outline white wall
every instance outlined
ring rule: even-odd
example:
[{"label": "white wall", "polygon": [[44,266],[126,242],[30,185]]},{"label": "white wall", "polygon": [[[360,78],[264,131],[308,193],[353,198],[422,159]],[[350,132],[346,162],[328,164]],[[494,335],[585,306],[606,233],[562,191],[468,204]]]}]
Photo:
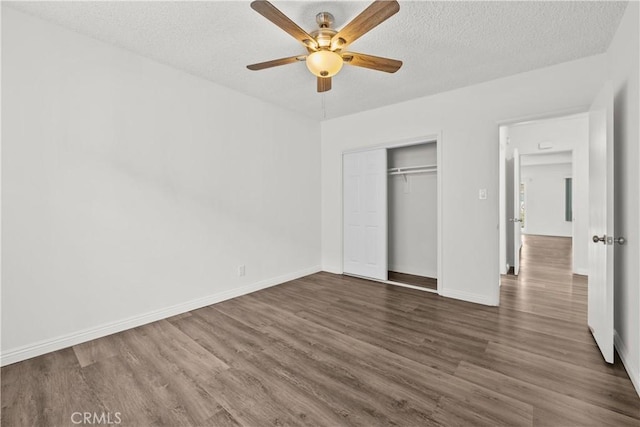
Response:
[{"label": "white wall", "polygon": [[[431,173],[406,175],[406,179],[399,175],[389,176],[388,182],[389,216],[388,238],[389,270],[428,277],[437,278],[437,173]],[[388,168],[428,165],[437,165],[437,147],[435,143],[429,143],[388,150]]]},{"label": "white wall", "polygon": [[[2,28],[2,257],[2,350],[4,363],[35,354],[153,319],[319,270],[320,260],[320,130],[317,122],[7,8],[3,5]],[[246,264],[246,277],[237,277],[237,266]]]},{"label": "white wall", "polygon": [[616,347],[639,394],[640,394],[640,293],[639,289],[640,277],[640,193],[640,175],[638,171],[640,164],[640,158],[638,144],[640,140],[639,121],[640,114],[639,101],[639,55],[640,49],[639,36],[640,6],[638,2],[630,2],[608,52],[609,75],[612,80],[615,94],[614,110],[615,170],[615,218],[616,236],[626,236],[628,242],[623,246],[616,246],[615,257],[616,261],[614,299],[615,313]]},{"label": "white wall", "polygon": [[[323,122],[322,127],[322,269],[334,272],[342,272],[342,197],[341,154],[345,150],[376,145],[428,135],[441,133],[442,163],[438,165],[442,174],[442,269],[439,279],[443,295],[488,304],[497,304],[499,296],[498,246],[498,121],[548,113],[578,107],[586,109],[605,78],[606,55],[598,55],[472,86]],[[478,190],[488,188],[488,199],[479,201]]]},{"label": "white wall", "polygon": [[522,232],[526,234],[571,237],[573,230],[572,221],[566,221],[565,214],[565,178],[572,178],[572,165],[568,163],[556,164],[524,165],[521,169],[521,181],[525,187],[525,220]]},{"label": "white wall", "polygon": [[[588,275],[588,246],[590,241],[588,234],[589,190],[588,185],[589,163],[588,136],[589,138],[588,114],[583,113],[513,125],[506,127],[507,144],[504,151],[508,162],[506,177],[507,187],[506,195],[507,199],[506,206],[511,207],[513,198],[513,168],[512,161],[513,151],[516,147],[523,156],[533,155],[548,156],[554,153],[572,152],[574,199],[573,244],[572,248],[573,268],[574,273]],[[513,265],[513,244],[512,223],[508,223],[509,213],[505,218],[507,264]],[[543,150],[538,149],[538,143],[548,143],[552,145],[553,149]]]}]

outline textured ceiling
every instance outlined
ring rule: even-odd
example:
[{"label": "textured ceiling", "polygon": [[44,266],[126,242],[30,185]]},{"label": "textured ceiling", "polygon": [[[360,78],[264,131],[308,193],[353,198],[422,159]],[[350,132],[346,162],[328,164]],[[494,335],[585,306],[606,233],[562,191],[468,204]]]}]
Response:
[{"label": "textured ceiling", "polygon": [[[302,62],[261,71],[249,71],[244,67],[248,64],[305,53],[297,41],[250,8],[246,1],[214,2],[111,2],[12,2],[3,4],[145,56],[239,91],[317,119],[336,117],[604,52],[608,47],[626,7],[626,2],[595,1],[503,2],[496,1],[450,2],[400,2],[400,12],[352,44],[349,50],[402,60],[405,64],[396,74],[389,74],[346,65],[333,80],[333,89],[323,95],[316,93],[316,81]],[[366,7],[370,2],[284,1],[273,0],[273,4],[307,31],[316,29],[315,14],[322,11],[331,12],[335,18],[335,27],[339,29]]]}]

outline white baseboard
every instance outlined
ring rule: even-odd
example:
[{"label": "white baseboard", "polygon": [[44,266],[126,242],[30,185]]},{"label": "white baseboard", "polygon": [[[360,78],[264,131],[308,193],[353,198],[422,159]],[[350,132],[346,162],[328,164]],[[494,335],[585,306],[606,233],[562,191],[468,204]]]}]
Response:
[{"label": "white baseboard", "polygon": [[461,291],[455,290],[441,289],[440,294],[441,296],[451,298],[484,305],[493,306],[497,306],[499,302],[493,297]]},{"label": "white baseboard", "polygon": [[573,274],[584,275],[584,276],[588,276],[588,269],[584,268],[575,268],[573,272]]},{"label": "white baseboard", "polygon": [[618,332],[614,330],[614,345],[629,376],[639,396],[640,396],[640,369],[635,363],[628,351]]},{"label": "white baseboard", "polygon": [[336,268],[329,266],[325,266],[323,265],[321,270],[325,272],[341,275],[343,274],[343,270],[340,268]]},{"label": "white baseboard", "polygon": [[50,339],[41,341],[5,351],[0,356],[0,367],[24,360],[119,332],[190,311],[280,284],[321,271],[320,266],[315,266],[310,268],[264,280],[248,285],[167,307],[95,327],[82,330]]}]

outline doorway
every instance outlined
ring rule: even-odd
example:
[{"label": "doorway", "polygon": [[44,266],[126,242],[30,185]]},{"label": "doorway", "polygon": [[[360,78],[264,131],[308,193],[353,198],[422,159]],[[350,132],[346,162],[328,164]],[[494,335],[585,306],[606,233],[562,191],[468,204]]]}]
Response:
[{"label": "doorway", "polygon": [[[566,117],[517,123],[500,127],[500,156],[499,163],[500,193],[499,224],[500,242],[499,271],[504,274],[508,269],[508,230],[507,217],[509,210],[517,213],[515,202],[519,197],[514,197],[510,207],[508,197],[509,152],[514,153],[514,188],[520,187],[518,162],[522,159],[515,146],[519,144],[532,155],[547,149],[549,153],[572,152],[573,165],[570,177],[564,176],[565,221],[572,220],[572,253],[570,277],[587,279],[587,323],[595,342],[599,348],[605,361],[614,363],[614,284],[615,248],[626,243],[624,236],[617,236],[614,221],[614,98],[611,82],[605,82],[589,107],[589,112]],[[521,242],[514,239],[514,258],[520,261],[519,246]],[[531,222],[532,204],[525,206],[527,222]],[[514,283],[521,285],[527,281],[518,276]],[[514,236],[521,231],[521,225],[517,223],[517,232],[514,226]],[[514,276],[503,276],[506,283]],[[520,132],[520,141],[513,140]],[[548,265],[544,263],[544,270],[548,270]],[[525,182],[525,204],[527,186]]]},{"label": "doorway", "polygon": [[521,254],[519,247],[523,241],[517,234],[564,237],[572,239],[571,251],[572,273],[586,275],[588,271],[588,241],[589,211],[588,201],[589,181],[588,157],[589,153],[589,125],[588,112],[566,116],[508,124],[500,126],[500,274],[517,274]]}]

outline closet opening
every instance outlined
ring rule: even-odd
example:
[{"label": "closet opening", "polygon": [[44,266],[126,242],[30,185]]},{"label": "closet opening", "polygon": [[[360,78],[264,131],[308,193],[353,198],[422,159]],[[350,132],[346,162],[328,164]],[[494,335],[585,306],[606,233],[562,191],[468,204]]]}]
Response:
[{"label": "closet opening", "polygon": [[437,137],[433,137],[343,153],[343,274],[351,275],[429,292],[442,293],[441,262],[441,216],[440,197],[441,185],[438,165],[441,156]]},{"label": "closet opening", "polygon": [[415,286],[429,290],[437,291],[437,232],[438,228],[437,213],[437,142],[432,142],[402,147],[387,149],[388,175],[387,189],[388,206],[388,281]]}]

